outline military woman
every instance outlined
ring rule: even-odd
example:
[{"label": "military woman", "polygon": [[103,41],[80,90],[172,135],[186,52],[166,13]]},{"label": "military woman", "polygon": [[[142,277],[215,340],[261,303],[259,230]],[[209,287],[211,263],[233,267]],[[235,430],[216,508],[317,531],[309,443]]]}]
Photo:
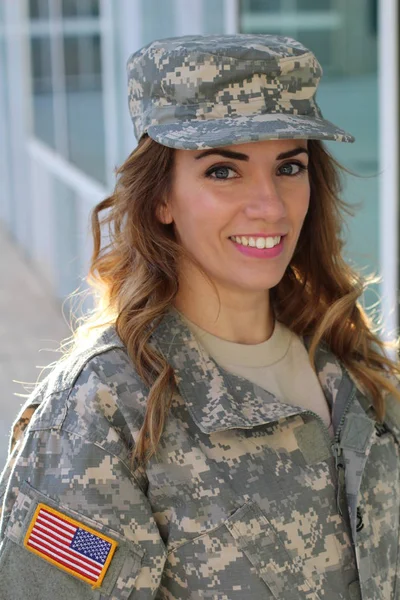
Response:
[{"label": "military woman", "polygon": [[115,192],[95,208],[92,221],[94,248],[90,274],[98,299],[97,311],[76,334],[75,345],[30,397],[16,422],[15,437],[1,483],[0,596],[3,600],[104,599],[323,600],[388,600],[400,597],[399,533],[400,393],[396,382],[400,367],[389,359],[358,301],[364,284],[342,259],[341,218],[346,205],[340,198],[339,168],[322,141],[353,142],[352,136],[323,118],[315,97],[322,71],[314,54],[293,39],[264,35],[238,35],[176,38],[154,42],[132,55],[128,63],[130,111],[139,145],[120,168]]}]

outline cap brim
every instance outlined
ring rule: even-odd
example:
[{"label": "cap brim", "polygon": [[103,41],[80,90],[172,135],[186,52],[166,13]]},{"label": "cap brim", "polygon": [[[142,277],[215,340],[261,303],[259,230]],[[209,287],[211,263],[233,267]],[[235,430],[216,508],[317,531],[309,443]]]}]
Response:
[{"label": "cap brim", "polygon": [[329,121],[305,116],[284,114],[264,114],[252,116],[243,116],[220,119],[184,121],[166,124],[150,126],[146,132],[154,140],[161,144],[172,148],[193,150],[211,148],[257,141],[283,139],[309,139],[330,140],[342,142],[354,142],[355,138]]}]

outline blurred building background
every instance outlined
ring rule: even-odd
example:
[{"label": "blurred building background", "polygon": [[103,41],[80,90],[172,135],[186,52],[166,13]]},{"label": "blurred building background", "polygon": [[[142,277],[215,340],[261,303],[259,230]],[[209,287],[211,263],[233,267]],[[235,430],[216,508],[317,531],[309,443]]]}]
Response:
[{"label": "blurred building background", "polygon": [[[338,160],[361,177],[345,177],[344,199],[360,206],[354,219],[348,219],[346,258],[365,273],[380,273],[384,280],[366,295],[367,306],[381,298],[380,308],[387,335],[397,331],[398,321],[398,133],[398,0],[0,0],[0,222],[2,235],[7,237],[7,253],[18,252],[18,260],[2,255],[8,277],[14,274],[14,286],[1,293],[11,300],[0,315],[0,332],[8,332],[1,346],[9,348],[12,339],[16,359],[26,350],[28,336],[50,335],[57,343],[65,330],[57,307],[75,288],[82,287],[91,250],[88,228],[89,211],[114,188],[114,170],[136,146],[128,113],[125,68],[127,57],[135,50],[154,39],[178,35],[245,32],[272,33],[294,37],[315,52],[325,71],[318,97],[324,116],[356,136],[356,144],[326,143]],[[22,400],[12,395],[19,390],[13,379],[32,381],[32,369],[27,376],[30,353],[17,370],[6,348],[0,357],[3,361],[1,398],[0,464],[4,455],[8,427]],[[24,308],[16,301],[20,294],[36,315],[35,333],[29,333]],[[32,285],[36,290],[36,309],[31,302]],[[54,328],[46,334],[44,323],[54,323]]]}]

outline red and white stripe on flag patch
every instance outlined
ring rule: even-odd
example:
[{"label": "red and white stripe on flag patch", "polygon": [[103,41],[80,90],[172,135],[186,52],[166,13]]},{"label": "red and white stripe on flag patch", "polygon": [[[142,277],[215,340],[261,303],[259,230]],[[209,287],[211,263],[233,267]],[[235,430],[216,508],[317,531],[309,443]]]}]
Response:
[{"label": "red and white stripe on flag patch", "polygon": [[96,587],[100,586],[109,566],[118,543],[112,539],[93,529],[44,504],[39,504],[33,517],[24,541],[24,545],[27,549],[63,570]]}]

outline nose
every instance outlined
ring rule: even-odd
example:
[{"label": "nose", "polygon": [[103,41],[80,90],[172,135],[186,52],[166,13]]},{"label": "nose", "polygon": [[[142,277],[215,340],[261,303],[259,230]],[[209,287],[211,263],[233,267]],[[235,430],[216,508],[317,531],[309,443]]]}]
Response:
[{"label": "nose", "polygon": [[272,177],[264,173],[254,181],[249,192],[245,206],[246,216],[251,219],[263,219],[271,223],[277,222],[286,216],[286,206]]}]

